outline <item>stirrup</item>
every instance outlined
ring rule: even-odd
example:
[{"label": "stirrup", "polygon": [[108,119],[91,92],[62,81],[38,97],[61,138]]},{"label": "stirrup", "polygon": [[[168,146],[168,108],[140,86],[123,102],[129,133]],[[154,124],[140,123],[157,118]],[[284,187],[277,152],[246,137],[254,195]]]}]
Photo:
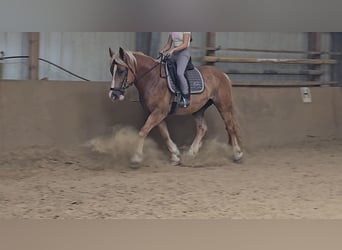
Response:
[{"label": "stirrup", "polygon": [[188,98],[184,98],[186,97],[181,96],[179,103],[179,106],[185,108],[189,106],[190,104],[190,99]]}]

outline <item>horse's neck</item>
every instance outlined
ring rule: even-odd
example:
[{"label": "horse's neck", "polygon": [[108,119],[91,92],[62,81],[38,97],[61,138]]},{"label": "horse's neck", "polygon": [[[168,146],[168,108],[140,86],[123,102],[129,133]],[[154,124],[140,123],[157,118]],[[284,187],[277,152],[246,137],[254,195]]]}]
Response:
[{"label": "horse's neck", "polygon": [[136,76],[138,80],[136,83],[137,88],[138,86],[142,84],[146,85],[153,84],[156,78],[156,76],[159,76],[160,68],[160,63],[149,56],[138,54],[136,55],[135,56],[137,61],[136,72]]},{"label": "horse's neck", "polygon": [[136,58],[137,62],[136,67],[136,77],[135,86],[139,92],[140,100],[148,106],[152,102],[159,98],[163,98],[167,89],[165,88],[166,84],[162,84],[163,80],[160,75],[160,67],[164,65],[150,57],[143,55],[137,55]]},{"label": "horse's neck", "polygon": [[158,64],[158,61],[154,60],[153,58],[143,54],[137,54],[135,55],[137,62],[137,74],[142,75],[144,74],[151,69],[157,64]]}]

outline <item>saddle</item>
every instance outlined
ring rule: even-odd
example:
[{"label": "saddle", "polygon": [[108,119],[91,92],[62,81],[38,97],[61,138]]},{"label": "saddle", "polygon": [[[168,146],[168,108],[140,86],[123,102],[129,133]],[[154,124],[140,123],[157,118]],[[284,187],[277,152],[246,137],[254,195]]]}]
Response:
[{"label": "saddle", "polygon": [[[204,81],[202,75],[198,69],[192,64],[192,62],[191,57],[187,65],[186,70],[184,75],[187,80],[190,94],[198,94],[203,92],[204,90]],[[168,86],[169,90],[177,96],[179,96],[181,92],[180,91],[180,84],[177,75],[177,66],[175,62],[171,60],[167,60],[165,66],[166,64],[165,69],[166,73]]]}]

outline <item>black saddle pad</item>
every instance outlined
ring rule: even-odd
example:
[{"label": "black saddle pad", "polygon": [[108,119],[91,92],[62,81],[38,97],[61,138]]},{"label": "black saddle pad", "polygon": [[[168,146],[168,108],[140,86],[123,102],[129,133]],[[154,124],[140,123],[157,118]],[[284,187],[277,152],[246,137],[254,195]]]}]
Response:
[{"label": "black saddle pad", "polygon": [[[190,93],[193,94],[198,94],[203,92],[204,88],[204,81],[202,75],[199,70],[195,67],[192,68],[194,69],[186,70],[185,75],[185,76],[188,81],[190,88]],[[165,67],[167,78],[168,86],[171,92],[175,94],[180,92],[179,90],[170,76],[170,73],[166,63]]]}]

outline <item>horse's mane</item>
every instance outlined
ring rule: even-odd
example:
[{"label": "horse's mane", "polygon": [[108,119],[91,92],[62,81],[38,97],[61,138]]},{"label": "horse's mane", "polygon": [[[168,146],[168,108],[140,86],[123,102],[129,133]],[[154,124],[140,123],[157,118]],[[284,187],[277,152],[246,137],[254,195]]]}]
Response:
[{"label": "horse's mane", "polygon": [[[152,60],[157,61],[159,61],[155,59],[151,57],[150,57],[142,52],[138,51],[131,51],[125,50],[125,55],[129,58],[127,58],[130,62],[136,66],[137,64],[137,60],[135,56],[136,55],[140,55],[151,58]],[[116,62],[116,63],[127,67],[128,66],[126,62],[120,58],[120,54],[119,53],[115,53],[113,57],[113,58]]]},{"label": "horse's mane", "polygon": [[133,54],[140,55],[150,58],[155,61],[158,62],[159,62],[159,60],[147,55],[142,52],[138,51],[127,51],[131,53],[132,53],[133,57],[135,55]]},{"label": "horse's mane", "polygon": [[[125,61],[121,59],[120,54],[120,52],[119,54],[118,52],[113,55],[113,59],[114,59],[116,63],[127,67],[128,66],[126,62]],[[129,51],[125,51],[125,55],[129,58],[126,58],[132,63],[135,65],[137,64],[136,59],[134,55],[133,56],[133,52]]]}]

